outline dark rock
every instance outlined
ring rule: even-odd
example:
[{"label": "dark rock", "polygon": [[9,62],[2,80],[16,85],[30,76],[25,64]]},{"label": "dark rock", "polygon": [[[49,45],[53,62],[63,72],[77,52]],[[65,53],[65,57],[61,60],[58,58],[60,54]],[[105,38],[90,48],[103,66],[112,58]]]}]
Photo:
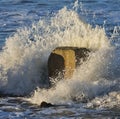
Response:
[{"label": "dark rock", "polygon": [[89,55],[90,50],[86,48],[76,48],[75,51],[76,63],[76,67],[83,63],[83,61],[86,61]]},{"label": "dark rock", "polygon": [[58,75],[59,73],[60,78],[63,78],[64,73],[63,72],[65,68],[64,59],[61,55],[55,53],[51,53],[49,58],[48,61],[48,65],[49,77],[53,78],[54,79],[59,76]]},{"label": "dark rock", "polygon": [[56,106],[50,103],[48,103],[44,101],[42,102],[41,103],[40,107],[42,108],[46,108]]},{"label": "dark rock", "polygon": [[90,50],[86,48],[69,47],[68,47],[59,47],[54,50],[53,51],[50,55],[48,61],[48,75],[50,79],[52,78],[56,79],[55,78],[61,79],[66,78],[64,79],[71,78],[76,67],[80,65],[85,61],[87,60],[87,58],[89,55]]}]

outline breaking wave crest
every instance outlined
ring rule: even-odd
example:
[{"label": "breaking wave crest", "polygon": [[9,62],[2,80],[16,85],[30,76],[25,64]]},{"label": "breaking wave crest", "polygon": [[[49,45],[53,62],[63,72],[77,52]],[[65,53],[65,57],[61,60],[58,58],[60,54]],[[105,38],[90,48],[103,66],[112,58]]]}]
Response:
[{"label": "breaking wave crest", "polygon": [[[60,10],[56,13],[50,18],[43,19],[36,23],[33,23],[30,27],[26,27],[18,29],[16,33],[12,36],[6,39],[5,45],[0,53],[0,92],[8,94],[20,95],[24,95],[28,94],[33,91],[35,92],[32,97],[27,99],[33,103],[40,104],[41,101],[45,101],[55,103],[61,103],[70,102],[74,100],[79,101],[86,101],[90,100],[95,97],[108,92],[118,83],[107,79],[108,66],[112,57],[113,48],[112,48],[103,28],[96,26],[94,29],[91,25],[84,22],[75,10],[64,7],[64,8]],[[55,86],[49,89],[42,89],[48,87],[49,83],[47,71],[47,61],[49,56],[53,49],[60,46],[84,47],[89,49],[93,52],[90,53],[89,60],[84,63],[79,67],[76,70],[70,80],[61,80],[55,84]]]}]

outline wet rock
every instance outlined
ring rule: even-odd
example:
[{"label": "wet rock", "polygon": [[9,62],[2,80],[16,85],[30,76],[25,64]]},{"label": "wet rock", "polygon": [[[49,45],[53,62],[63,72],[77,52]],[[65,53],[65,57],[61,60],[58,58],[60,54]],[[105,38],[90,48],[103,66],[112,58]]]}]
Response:
[{"label": "wet rock", "polygon": [[56,106],[50,103],[48,103],[44,101],[42,103],[41,101],[40,107],[42,108],[46,108]]},{"label": "wet rock", "polygon": [[64,60],[63,56],[60,55],[53,52],[54,53],[51,53],[48,61],[48,65],[49,77],[53,78],[60,77],[58,76],[63,77],[64,72],[63,74],[63,72],[65,68],[64,61]]},{"label": "wet rock", "polygon": [[86,60],[89,55],[90,50],[85,48],[69,47],[59,47],[54,50],[53,51],[50,55],[48,61],[48,72],[49,78],[56,79],[54,78],[59,78],[61,79],[66,78],[64,79],[71,78],[76,67],[80,65],[85,61],[86,61]]}]

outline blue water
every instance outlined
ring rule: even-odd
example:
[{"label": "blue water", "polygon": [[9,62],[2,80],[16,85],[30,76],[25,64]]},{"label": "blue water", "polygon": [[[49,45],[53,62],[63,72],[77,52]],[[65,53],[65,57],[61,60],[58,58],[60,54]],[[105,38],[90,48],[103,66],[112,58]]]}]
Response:
[{"label": "blue water", "polygon": [[[12,0],[4,1],[6,0],[1,0],[0,3],[0,40],[1,44],[3,44],[5,40],[5,38],[16,32],[16,29],[21,27],[25,25],[28,26],[34,22],[36,22],[41,19],[45,17],[50,16],[65,6],[70,7],[74,2],[74,0],[70,0],[68,1],[64,0],[60,1],[48,1],[44,0],[40,1],[36,0],[32,1],[33,0],[28,1],[20,0],[16,1]],[[98,25],[103,26],[104,22],[106,23],[106,31],[109,36],[113,30],[114,26],[119,26],[120,22],[119,17],[120,17],[119,12],[120,11],[119,4],[119,0],[112,1],[104,0],[99,1],[97,0],[89,1],[91,0],[85,0],[83,1],[79,0],[79,2],[81,5],[81,10],[78,10],[78,12],[83,18],[86,21],[94,26],[94,25]]]},{"label": "blue water", "polygon": [[[10,51],[5,53],[11,53],[10,55],[0,55],[1,59],[5,56],[6,61],[10,61],[10,63],[6,62],[6,66],[4,61],[0,60],[0,92],[5,93],[21,94],[21,92],[26,94],[27,90],[22,87],[31,87],[30,89],[28,88],[28,92],[32,91],[43,84],[37,80],[35,80],[31,78],[32,75],[37,79],[40,77],[36,72],[26,72],[29,70],[34,70],[32,63],[37,61],[38,57],[42,55],[36,50],[41,47],[38,45],[36,49],[29,43],[21,48],[30,47],[31,50],[35,50],[35,52],[29,51],[32,54],[30,57],[27,53],[25,57],[17,57],[26,61],[22,63],[22,60],[15,59],[13,63],[10,58],[14,59],[16,55],[13,57],[11,56],[12,52],[15,53],[11,50],[15,50],[14,47],[19,49],[19,45],[23,45],[24,39],[22,39],[23,32],[17,34],[21,35],[15,36],[19,29],[29,28],[30,27],[33,32],[32,25],[35,23],[37,23],[42,20],[45,21],[46,28],[51,28],[46,22],[49,23],[51,18],[55,16],[58,12],[65,7],[69,10],[75,10],[75,11],[83,22],[90,24],[94,29],[97,26],[103,28],[113,50],[112,59],[105,67],[107,67],[107,71],[103,74],[102,78],[107,80],[99,82],[97,86],[90,88],[92,90],[103,90],[101,91],[96,91],[94,95],[91,100],[86,103],[82,103],[81,101],[70,102],[62,104],[57,100],[60,105],[56,107],[41,109],[37,103],[33,105],[32,101],[29,102],[20,97],[1,97],[0,102],[0,119],[23,119],[54,118],[56,119],[61,118],[69,118],[73,119],[82,118],[94,118],[99,119],[103,118],[105,119],[120,118],[120,85],[119,87],[120,81],[120,0],[80,0],[76,1],[78,7],[72,7],[76,5],[75,4],[75,0],[0,0],[0,53],[4,52],[4,46]],[[41,32],[37,32],[37,37],[39,33],[42,38],[46,38],[49,42],[49,37],[52,37],[54,29],[50,31],[51,35],[45,31],[44,25],[39,28]],[[43,48],[46,54],[49,53],[52,48],[46,46],[45,48]],[[14,39],[16,38],[21,39],[21,44],[17,42],[13,43],[12,38]],[[87,93],[90,93],[89,88],[89,82],[83,85],[88,86]],[[31,80],[28,85],[24,81],[24,79],[28,80],[30,78]],[[26,75],[22,75],[22,68]],[[35,37],[34,33],[27,36],[31,36]],[[60,36],[55,32],[56,37]],[[25,38],[25,42],[26,44],[27,34]],[[6,70],[5,74],[3,74],[3,70]],[[49,35],[50,36],[43,35],[42,33]],[[24,50],[25,54],[28,50]],[[45,56],[42,54],[43,58],[48,56]],[[32,55],[37,59],[32,58]],[[28,65],[32,66],[27,68]],[[7,82],[4,83],[3,79]],[[79,85],[75,85],[76,88]],[[39,66],[34,69],[39,68]],[[37,85],[38,82],[40,85]],[[2,67],[7,66],[4,68]],[[70,16],[67,17],[70,18]],[[39,63],[42,64],[42,62]],[[90,94],[87,95],[90,96]]]},{"label": "blue water", "polygon": [[4,43],[6,37],[8,37],[12,34],[16,32],[16,29],[25,25],[28,26],[33,23],[31,22],[36,22],[44,17],[52,15],[55,12],[63,7],[63,6],[71,4],[74,1],[72,0],[68,1],[62,0],[64,1],[53,1],[39,0],[41,1],[35,0],[34,1],[28,0],[17,0],[19,1],[12,0],[4,1],[6,0],[1,0],[0,3],[0,42],[3,43]]}]

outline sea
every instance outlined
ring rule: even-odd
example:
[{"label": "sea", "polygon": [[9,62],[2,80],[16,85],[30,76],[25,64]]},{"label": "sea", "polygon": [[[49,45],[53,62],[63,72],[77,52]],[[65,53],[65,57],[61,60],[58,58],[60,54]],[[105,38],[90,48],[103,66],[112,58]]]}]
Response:
[{"label": "sea", "polygon": [[[0,0],[0,119],[120,119],[120,0]],[[71,78],[58,80],[56,79],[49,80],[47,68],[47,64],[50,53],[57,47],[79,47],[90,49],[89,58],[79,66],[75,70]],[[55,106],[46,108],[39,105],[44,101]]]}]

